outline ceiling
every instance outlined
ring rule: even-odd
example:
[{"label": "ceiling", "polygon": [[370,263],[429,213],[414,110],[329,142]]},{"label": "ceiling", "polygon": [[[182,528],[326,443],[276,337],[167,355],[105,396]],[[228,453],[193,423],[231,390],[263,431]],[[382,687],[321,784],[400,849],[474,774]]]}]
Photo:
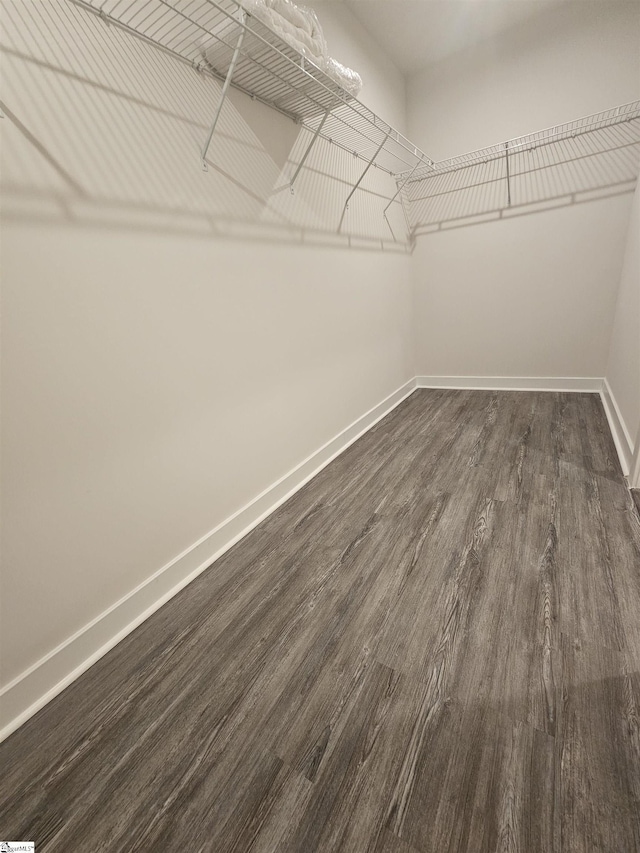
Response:
[{"label": "ceiling", "polygon": [[447,58],[484,40],[498,35],[538,15],[557,0],[343,0],[364,27],[384,49],[400,70],[406,75],[413,74],[430,64]]}]

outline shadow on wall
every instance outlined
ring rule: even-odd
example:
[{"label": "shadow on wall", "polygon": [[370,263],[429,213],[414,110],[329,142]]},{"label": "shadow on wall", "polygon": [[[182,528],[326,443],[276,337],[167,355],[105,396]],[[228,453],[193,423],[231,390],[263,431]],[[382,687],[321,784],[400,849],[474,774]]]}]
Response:
[{"label": "shadow on wall", "polygon": [[616,109],[590,124],[584,119],[563,127],[561,132],[547,136],[544,132],[436,164],[432,173],[408,184],[406,194],[413,236],[543,211],[553,208],[581,203],[634,191],[640,164],[640,112],[637,104],[627,105],[619,116]]},{"label": "shadow on wall", "polygon": [[289,185],[313,135],[286,117],[236,91],[226,101],[207,157],[208,171],[202,170],[200,153],[220,95],[221,83],[64,0],[35,3],[25,0],[3,2],[2,65],[2,215],[7,220],[187,233],[204,237],[219,236],[408,252],[406,241],[392,239],[392,233],[406,235],[407,227],[400,200],[392,204],[387,223],[381,213],[397,186],[389,174],[373,169],[367,173],[338,231],[345,200],[363,170],[363,160],[319,138],[299,173],[293,193]]}]

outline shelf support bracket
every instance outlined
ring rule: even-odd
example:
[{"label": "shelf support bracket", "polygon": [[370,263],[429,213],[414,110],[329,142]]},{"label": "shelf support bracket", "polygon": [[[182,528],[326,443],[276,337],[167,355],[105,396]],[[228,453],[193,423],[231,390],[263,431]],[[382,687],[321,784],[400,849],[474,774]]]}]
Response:
[{"label": "shelf support bracket", "polygon": [[389,130],[380,144],[372,157],[368,162],[363,172],[346,199],[338,227],[338,233],[340,233],[344,219],[350,200],[356,191],[367,173],[375,161],[379,153],[386,143],[390,135],[391,131]]},{"label": "shelf support bracket", "polygon": [[243,11],[240,22],[241,26],[241,31],[224,81],[219,100],[205,144],[202,151],[202,168],[207,171],[206,156],[221,113],[222,107],[226,97],[228,89],[231,83],[246,31],[245,25],[246,21],[246,12]]},{"label": "shelf support bracket", "polygon": [[389,221],[386,215],[386,213],[383,213],[383,218],[384,218],[391,233],[392,237],[395,242],[397,242],[397,240],[394,232],[390,222]]},{"label": "shelf support bracket", "polygon": [[[418,160],[411,171],[399,185],[396,192],[390,200],[384,209],[383,216],[391,232],[394,239],[396,239],[393,230],[387,217],[387,212],[395,200],[402,191],[422,161]],[[404,212],[404,205],[403,210]]]},{"label": "shelf support bracket", "polygon": [[308,157],[329,115],[330,110],[327,110],[315,131],[312,138],[303,155],[290,182],[290,187],[292,191],[296,180]]},{"label": "shelf support bracket", "polygon": [[386,215],[387,211],[398,196],[402,191],[404,187],[408,182],[420,164],[421,161],[417,161],[410,173],[407,176],[400,184],[396,192],[387,205],[384,209],[383,213]]},{"label": "shelf support bracket", "polygon": [[507,193],[507,206],[511,207],[511,193],[510,182],[509,159],[509,143],[505,141],[505,153],[506,171]]}]

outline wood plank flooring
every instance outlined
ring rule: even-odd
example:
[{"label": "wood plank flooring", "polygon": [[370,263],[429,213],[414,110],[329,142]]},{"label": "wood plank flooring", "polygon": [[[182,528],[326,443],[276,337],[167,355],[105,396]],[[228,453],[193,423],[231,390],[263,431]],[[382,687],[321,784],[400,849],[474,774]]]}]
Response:
[{"label": "wood plank flooring", "polygon": [[462,853],[507,852],[624,853],[640,850],[640,520],[624,483],[599,397],[587,394],[418,390],[235,547],[0,746],[0,838],[35,841],[37,853],[188,850],[192,853]]}]

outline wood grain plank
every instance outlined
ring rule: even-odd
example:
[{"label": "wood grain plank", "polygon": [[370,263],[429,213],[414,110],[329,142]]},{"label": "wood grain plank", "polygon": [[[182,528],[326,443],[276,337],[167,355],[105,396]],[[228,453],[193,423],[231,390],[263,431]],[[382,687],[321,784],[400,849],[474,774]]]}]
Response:
[{"label": "wood grain plank", "polygon": [[405,745],[409,742],[417,703],[415,693],[404,689],[405,681],[397,672],[374,662],[366,673],[364,687],[351,707],[331,752],[319,773],[305,814],[287,850],[330,850],[341,851],[364,850],[375,847],[384,828],[385,807],[403,758]]},{"label": "wood grain plank", "polygon": [[612,520],[615,513],[612,507],[601,497],[601,480],[591,471],[577,468],[562,461],[559,481],[561,518],[557,552],[557,559],[562,566],[560,594],[563,617],[563,632],[572,637],[618,650],[625,647],[625,639],[620,607],[619,586],[620,580],[606,527]]},{"label": "wood grain plank", "polygon": [[557,745],[557,762],[561,768],[562,800],[562,849],[582,853],[588,851],[636,851],[640,844],[640,814],[637,796],[640,773],[640,753],[638,749],[638,681],[625,672],[623,657],[620,652],[591,643],[563,638],[563,707]]},{"label": "wood grain plank", "polygon": [[554,850],[555,817],[554,812],[554,740],[524,724],[514,724],[492,708],[478,703],[462,708],[459,703],[453,702],[444,707],[431,706],[421,719],[410,771],[403,775],[392,805],[388,828],[418,851],[528,851]]}]

